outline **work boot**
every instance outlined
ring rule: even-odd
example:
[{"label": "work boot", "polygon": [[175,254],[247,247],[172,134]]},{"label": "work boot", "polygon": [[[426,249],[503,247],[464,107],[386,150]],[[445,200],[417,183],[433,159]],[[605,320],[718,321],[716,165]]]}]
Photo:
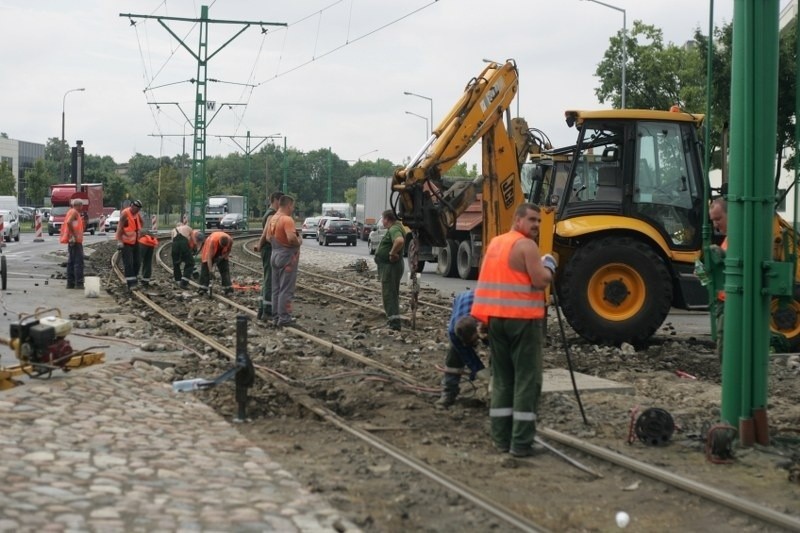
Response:
[{"label": "work boot", "polygon": [[85,288],[84,283],[77,283],[75,286],[76,289],[80,290],[84,290]]},{"label": "work boot", "polygon": [[227,296],[232,295],[234,291],[235,290],[231,287],[224,287],[223,289],[223,293]]},{"label": "work boot", "polygon": [[181,289],[186,289],[189,287],[189,283],[187,281],[183,280],[181,281],[180,281],[179,285]]},{"label": "work boot", "polygon": [[452,406],[455,402],[456,395],[444,392],[440,397],[435,403],[435,408],[440,409],[446,409]]},{"label": "work boot", "polygon": [[512,447],[509,452],[513,457],[520,458],[530,457],[538,455],[544,452],[545,448],[539,444],[535,444],[526,447],[516,448]]}]

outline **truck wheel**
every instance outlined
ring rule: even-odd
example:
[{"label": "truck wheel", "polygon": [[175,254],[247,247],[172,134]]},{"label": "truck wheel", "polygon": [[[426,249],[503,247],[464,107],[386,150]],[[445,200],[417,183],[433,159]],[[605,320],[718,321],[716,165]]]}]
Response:
[{"label": "truck wheel", "polygon": [[796,351],[800,346],[800,302],[793,299],[789,304],[781,305],[779,298],[772,298],[770,305],[770,331],[783,335],[788,343],[790,351]]},{"label": "truck wheel", "polygon": [[18,232],[15,237],[15,242],[19,242],[20,240],[20,232]]},{"label": "truck wheel", "polygon": [[470,240],[460,242],[457,253],[456,261],[459,277],[466,280],[473,280],[477,278],[478,268],[472,265],[473,250]]},{"label": "truck wheel", "polygon": [[7,287],[7,271],[6,256],[0,256],[0,288],[5,291]]},{"label": "truck wheel", "polygon": [[651,337],[664,321],[669,311],[672,299],[672,283],[668,269],[663,260],[646,243],[627,237],[606,237],[590,242],[576,251],[565,267],[563,273],[557,281],[560,304],[569,323],[578,334],[593,343],[618,345],[624,342],[639,345]]},{"label": "truck wheel", "polygon": [[441,276],[451,278],[456,276],[458,271],[456,262],[458,249],[458,242],[452,239],[447,239],[445,245],[439,249],[437,260],[437,271]]},{"label": "truck wheel", "polygon": [[95,235],[95,229],[94,227],[89,230],[90,235]]}]

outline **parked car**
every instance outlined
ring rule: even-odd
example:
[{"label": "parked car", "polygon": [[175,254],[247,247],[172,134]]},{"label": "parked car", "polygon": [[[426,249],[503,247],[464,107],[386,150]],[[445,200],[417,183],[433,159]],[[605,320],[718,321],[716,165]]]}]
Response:
[{"label": "parked car", "polygon": [[36,209],[37,214],[41,215],[41,220],[43,224],[47,222],[49,220],[50,216],[51,208],[49,207],[40,207]]},{"label": "parked car", "polygon": [[347,219],[329,218],[320,228],[318,236],[318,244],[327,246],[332,242],[343,242],[348,246],[356,246],[357,242],[357,230],[353,222]]},{"label": "parked car", "polygon": [[226,213],[222,218],[219,224],[219,228],[225,230],[223,229],[234,230],[245,229],[245,222],[242,214],[238,213]]},{"label": "parked car", "polygon": [[319,219],[322,217],[309,217],[304,220],[301,229],[301,238],[306,239],[304,238],[308,237],[316,238],[319,224]]},{"label": "parked car", "polygon": [[33,221],[34,218],[35,208],[26,206],[19,206],[19,217],[20,221]]},{"label": "parked car", "polygon": [[120,214],[120,210],[116,209],[106,219],[104,225],[105,232],[116,231],[119,222]]},{"label": "parked car", "polygon": [[374,255],[380,242],[385,234],[387,229],[380,225],[375,225],[370,232],[368,238],[368,250],[370,255]]},{"label": "parked car", "polygon": [[19,219],[11,210],[0,210],[0,214],[3,218],[3,224],[2,237],[6,242],[10,242],[12,239],[19,242],[20,238],[20,228]]}]

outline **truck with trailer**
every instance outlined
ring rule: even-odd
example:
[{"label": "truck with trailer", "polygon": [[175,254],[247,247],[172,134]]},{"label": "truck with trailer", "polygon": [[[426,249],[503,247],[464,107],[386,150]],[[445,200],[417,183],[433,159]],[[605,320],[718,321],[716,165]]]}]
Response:
[{"label": "truck with trailer", "polygon": [[369,234],[374,226],[380,222],[382,212],[390,207],[391,189],[391,177],[365,176],[358,179],[357,184],[357,193],[355,209],[356,224],[359,236],[363,240],[368,240]]},{"label": "truck with trailer", "polygon": [[347,203],[322,203],[322,211],[321,215],[330,217],[343,218],[350,220],[353,218],[351,205]]},{"label": "truck with trailer", "polygon": [[85,230],[93,235],[100,230],[100,223],[103,213],[103,187],[102,183],[86,184],[81,184],[77,191],[75,184],[55,184],[50,186],[51,213],[48,222],[48,235],[52,236],[60,231],[67,212],[70,208],[72,199],[79,198],[83,200],[81,213],[83,217]]},{"label": "truck with trailer", "polygon": [[246,222],[248,213],[247,208],[247,202],[245,196],[227,195],[216,195],[208,198],[205,210],[205,227],[208,229],[219,228],[222,218],[229,213],[241,213]]}]

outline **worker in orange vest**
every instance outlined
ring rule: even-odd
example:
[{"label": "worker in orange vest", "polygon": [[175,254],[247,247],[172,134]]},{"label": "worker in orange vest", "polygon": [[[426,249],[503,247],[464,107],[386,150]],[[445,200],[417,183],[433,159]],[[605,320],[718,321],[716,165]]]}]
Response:
[{"label": "worker in orange vest", "polygon": [[157,238],[149,234],[143,234],[138,238],[138,243],[141,266],[141,281],[144,286],[148,286],[150,284],[152,272],[152,262],[155,248],[158,244]]},{"label": "worker in orange vest", "polygon": [[[709,211],[709,217],[716,231],[720,234],[726,235],[719,246],[715,245],[711,245],[711,252],[712,260],[716,263],[721,263],[724,259],[728,248],[727,233],[727,202],[723,197],[719,197],[712,201]],[[717,338],[716,352],[721,362],[723,350],[723,336],[725,293],[722,289],[717,292],[716,298],[715,315]]]},{"label": "worker in orange vest", "polygon": [[201,250],[201,258],[202,262],[199,283],[200,287],[198,294],[211,295],[210,283],[213,267],[216,265],[219,271],[221,279],[224,294],[231,294],[233,291],[228,258],[232,249],[232,237],[223,231],[215,231],[208,236],[205,241]]},{"label": "worker in orange vest", "polygon": [[126,281],[127,286],[129,290],[135,288],[137,284],[137,277],[140,267],[138,244],[139,236],[143,226],[143,222],[140,212],[142,204],[139,200],[133,200],[130,205],[121,212],[115,237],[118,242],[117,247],[121,251]]},{"label": "worker in orange vest", "polygon": [[71,203],[72,207],[68,210],[61,228],[59,243],[68,244],[67,277],[67,289],[84,289],[84,268],[83,235],[85,227],[82,212],[83,200],[79,198],[74,198]]},{"label": "worker in orange vest", "polygon": [[540,207],[525,202],[516,209],[511,230],[492,239],[486,250],[475,292],[471,315],[488,326],[488,334],[492,357],[492,386],[490,410],[491,435],[496,449],[502,452],[508,451],[515,457],[533,456],[538,402],[541,393],[543,367],[542,354],[546,312],[544,289],[553,281],[557,267],[556,259],[548,254],[541,256],[536,242],[541,221]]}]

